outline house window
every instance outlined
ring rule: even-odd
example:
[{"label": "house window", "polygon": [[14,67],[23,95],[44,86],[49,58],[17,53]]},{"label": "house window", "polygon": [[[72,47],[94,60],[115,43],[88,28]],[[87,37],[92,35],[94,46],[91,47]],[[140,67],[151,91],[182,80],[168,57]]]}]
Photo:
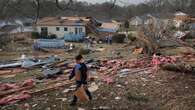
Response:
[{"label": "house window", "polygon": [[83,31],[83,29],[81,28],[79,28],[79,33],[82,33]]},{"label": "house window", "polygon": [[41,27],[41,36],[47,36],[48,34],[48,28],[46,27]]},{"label": "house window", "polygon": [[41,31],[44,32],[42,31],[47,31],[47,27],[41,27]]},{"label": "house window", "polygon": [[60,27],[56,27],[56,31],[60,31]]},{"label": "house window", "polygon": [[75,30],[75,34],[78,34],[78,28],[76,26]]},{"label": "house window", "polygon": [[66,27],[64,27],[64,31],[68,31],[68,28]]}]

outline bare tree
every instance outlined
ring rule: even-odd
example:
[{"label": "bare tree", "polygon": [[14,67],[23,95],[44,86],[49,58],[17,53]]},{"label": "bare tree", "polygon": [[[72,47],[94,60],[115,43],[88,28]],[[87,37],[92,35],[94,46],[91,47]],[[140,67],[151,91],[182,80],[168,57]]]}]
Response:
[{"label": "bare tree", "polygon": [[72,1],[74,0],[67,0],[64,2],[64,6],[63,7],[59,4],[63,3],[58,0],[56,0],[56,4],[57,8],[58,8],[63,11],[70,10],[75,10],[71,8],[74,2]]},{"label": "bare tree", "polygon": [[40,0],[35,0],[35,5],[36,3],[37,9],[36,15],[35,24],[36,24],[39,17],[40,9]]},{"label": "bare tree", "polygon": [[6,12],[7,7],[8,8],[10,1],[11,0],[1,0],[0,3],[0,16],[1,18],[5,18],[6,14],[5,16]]}]

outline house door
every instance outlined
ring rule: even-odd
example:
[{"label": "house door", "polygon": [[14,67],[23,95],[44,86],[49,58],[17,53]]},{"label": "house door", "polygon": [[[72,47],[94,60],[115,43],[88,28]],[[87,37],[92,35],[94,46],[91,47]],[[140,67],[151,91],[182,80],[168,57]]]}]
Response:
[{"label": "house door", "polygon": [[48,31],[47,27],[41,27],[41,36],[45,36],[44,37],[48,36]]},{"label": "house door", "polygon": [[75,34],[78,34],[78,28],[75,28]]}]

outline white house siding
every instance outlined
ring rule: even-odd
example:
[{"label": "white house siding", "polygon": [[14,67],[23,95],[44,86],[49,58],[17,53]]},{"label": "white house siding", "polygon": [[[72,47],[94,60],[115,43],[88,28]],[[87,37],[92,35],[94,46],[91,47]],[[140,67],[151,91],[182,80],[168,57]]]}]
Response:
[{"label": "white house siding", "polygon": [[[86,33],[86,29],[85,26],[37,26],[37,30],[40,34],[41,32],[41,28],[43,27],[47,27],[48,31],[48,33],[49,35],[54,34],[59,38],[63,38],[65,34],[77,34],[75,32],[75,28],[82,28],[82,33]],[[60,28],[58,32],[56,29],[56,27],[59,27]],[[64,27],[65,28],[69,29],[66,31],[64,31]]]},{"label": "white house siding", "polygon": [[132,20],[131,18],[130,25],[139,26],[137,25],[142,25],[143,24],[143,20],[142,19],[138,17],[134,17]]}]

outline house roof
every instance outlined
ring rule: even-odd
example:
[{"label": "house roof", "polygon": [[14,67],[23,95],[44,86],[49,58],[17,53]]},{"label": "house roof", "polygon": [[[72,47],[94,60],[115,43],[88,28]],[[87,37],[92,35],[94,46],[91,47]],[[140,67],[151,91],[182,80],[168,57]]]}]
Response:
[{"label": "house roof", "polygon": [[6,25],[4,26],[0,29],[0,32],[9,32],[19,27],[16,25]]},{"label": "house roof", "polygon": [[112,32],[110,33],[114,32],[118,32],[117,31],[119,28],[119,24],[117,23],[109,22],[106,22],[102,23],[101,27],[97,30],[100,32]]},{"label": "house roof", "polygon": [[185,13],[181,12],[177,12],[176,11],[175,16],[189,16]]},{"label": "house roof", "polygon": [[[163,14],[161,13],[146,13],[148,14],[144,14],[141,16],[135,16],[137,17],[136,20],[138,18],[143,20],[147,20],[147,19],[152,17],[158,19],[168,19],[173,17],[174,16],[170,13]],[[134,18],[133,16],[132,20]]]},{"label": "house roof", "polygon": [[1,20],[0,20],[0,28],[1,28],[7,24],[3,21]]},{"label": "house roof", "polygon": [[143,22],[143,18],[142,20],[139,16],[136,16],[130,19],[130,23],[132,23],[132,24],[136,22],[142,23]]},{"label": "house roof", "polygon": [[35,25],[40,26],[84,26],[91,20],[87,17],[45,17],[43,18],[38,20],[37,24]]},{"label": "house roof", "polygon": [[119,27],[119,25],[115,23],[102,23],[102,26],[100,27],[108,29],[113,29],[117,30]]}]

